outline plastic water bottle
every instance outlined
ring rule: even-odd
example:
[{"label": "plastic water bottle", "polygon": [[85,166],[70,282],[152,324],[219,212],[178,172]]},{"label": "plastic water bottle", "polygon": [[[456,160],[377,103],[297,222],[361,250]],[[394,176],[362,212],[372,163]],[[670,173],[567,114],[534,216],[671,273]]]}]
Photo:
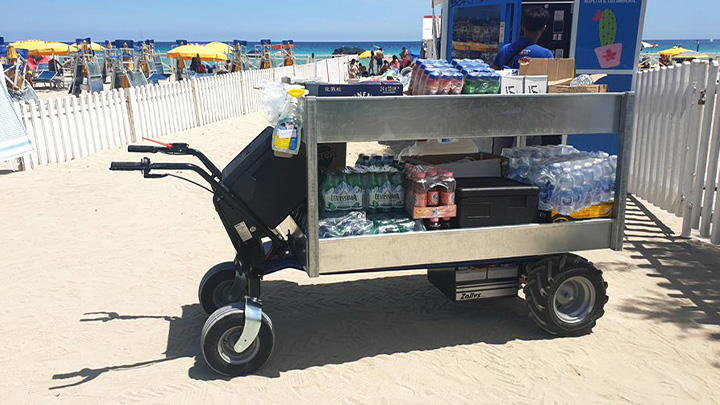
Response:
[{"label": "plastic water bottle", "polygon": [[581,165],[575,165],[571,171],[574,184],[573,189],[573,198],[574,200],[573,213],[587,207],[584,204],[585,200],[585,196],[589,193],[589,185],[585,185],[585,179]]},{"label": "plastic water bottle", "polygon": [[594,159],[592,163],[593,179],[593,193],[592,204],[598,204],[602,202],[603,196],[603,191],[602,181],[604,173],[601,163],[602,163],[602,159]]},{"label": "plastic water bottle", "polygon": [[553,177],[546,167],[538,166],[531,166],[529,173],[532,178],[531,182],[539,188],[539,192],[538,196],[539,200],[539,209],[548,211],[552,209],[552,205],[551,202],[554,191],[553,182]]},{"label": "plastic water bottle", "polygon": [[556,211],[563,215],[569,215],[573,213],[574,203],[574,181],[570,168],[564,167],[562,176],[558,180],[554,192],[554,199]]},{"label": "plastic water bottle", "polygon": [[582,171],[586,193],[584,196],[583,205],[585,208],[589,207],[593,204],[594,190],[594,175],[591,162],[585,162],[582,168]]},{"label": "plastic water bottle", "polygon": [[429,95],[434,95],[438,93],[440,84],[440,79],[441,75],[439,71],[431,71],[427,77],[426,83],[424,87],[424,94]]},{"label": "plastic water bottle", "polygon": [[602,202],[606,202],[612,200],[614,197],[614,172],[610,163],[608,159],[601,160],[601,167],[603,172],[602,181]]},{"label": "plastic water bottle", "polygon": [[453,73],[452,85],[451,87],[450,94],[461,94],[464,84],[464,76],[460,73],[455,73],[454,75]]}]

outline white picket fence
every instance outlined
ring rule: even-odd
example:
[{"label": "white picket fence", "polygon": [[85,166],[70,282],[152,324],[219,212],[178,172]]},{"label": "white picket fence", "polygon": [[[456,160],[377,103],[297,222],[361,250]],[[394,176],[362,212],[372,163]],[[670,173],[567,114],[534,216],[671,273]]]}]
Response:
[{"label": "white picket fence", "polygon": [[710,237],[713,244],[720,244],[720,198],[716,198],[718,181],[718,160],[720,156],[720,107],[717,102],[720,65],[716,62],[695,61],[638,73],[636,107],[636,134],[630,176],[629,191],[634,194],[665,210],[683,218],[682,237],[690,237],[694,228],[703,237]]},{"label": "white picket fence", "polygon": [[316,78],[334,83],[347,81],[349,57],[345,56],[309,64],[233,73],[184,81],[109,91],[93,94],[82,94],[79,98],[68,96],[28,103],[21,102],[14,105],[35,147],[34,154],[22,158],[22,166],[27,170],[42,165],[53,164],[81,158],[105,149],[119,147],[148,138],[152,139],[230,118],[259,111],[261,96],[260,86],[263,80],[280,82],[283,77]]}]

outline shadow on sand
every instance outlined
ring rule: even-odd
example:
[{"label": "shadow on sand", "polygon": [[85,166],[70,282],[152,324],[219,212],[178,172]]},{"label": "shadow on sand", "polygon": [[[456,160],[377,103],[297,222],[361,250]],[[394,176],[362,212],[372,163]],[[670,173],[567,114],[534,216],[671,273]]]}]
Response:
[{"label": "shadow on sand", "polygon": [[[648,319],[661,320],[674,323],[684,328],[697,328],[703,324],[720,325],[720,248],[705,243],[679,238],[638,200],[631,196],[628,201],[628,212],[626,218],[626,237],[625,248],[632,253],[632,258],[646,261],[640,268],[652,270],[646,275],[657,279],[657,285],[668,290],[668,297],[690,300],[691,305],[686,305],[674,300],[660,301],[638,298],[621,307],[623,311],[641,315]],[[720,333],[712,333],[711,338],[720,339]]]},{"label": "shadow on sand", "polygon": [[[527,316],[523,301],[519,297],[460,303],[452,303],[429,283],[423,274],[406,276],[301,286],[289,281],[268,281],[263,283],[263,296],[264,308],[271,317],[276,333],[274,353],[268,363],[255,374],[270,377],[278,377],[280,372],[305,369],[315,366],[353,362],[366,357],[479,343],[501,345],[514,340],[539,340],[553,338],[537,327]],[[207,380],[222,379],[206,366],[199,349],[200,332],[207,316],[198,304],[184,306],[181,317],[122,315],[112,312],[89,313],[81,322],[115,322],[149,318],[167,321],[169,325],[167,349],[163,357],[133,364],[115,365],[94,369],[85,368],[78,371],[53,375],[53,379],[73,381],[68,384],[56,386],[50,389],[66,388],[86,383],[109,371],[134,368],[181,358],[195,358],[195,364],[189,371],[189,376],[194,379]]]}]

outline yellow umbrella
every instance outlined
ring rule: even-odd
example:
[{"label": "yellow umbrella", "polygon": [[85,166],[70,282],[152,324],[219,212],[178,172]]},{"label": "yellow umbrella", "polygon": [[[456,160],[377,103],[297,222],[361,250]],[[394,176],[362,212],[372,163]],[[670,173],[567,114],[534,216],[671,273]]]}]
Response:
[{"label": "yellow umbrella", "polygon": [[[102,46],[94,42],[91,42],[90,46],[90,50],[95,51],[103,51],[106,49]],[[76,45],[71,45],[70,48],[70,52],[77,52],[78,50],[78,46]],[[86,44],[86,48],[87,50],[87,46]]]},{"label": "yellow umbrella", "polygon": [[29,54],[33,56],[63,55],[67,54],[69,51],[69,46],[66,44],[58,42],[47,42],[40,44],[32,49],[29,49]]},{"label": "yellow umbrella", "polygon": [[691,51],[683,53],[674,56],[673,59],[709,59],[709,55],[702,53],[695,52]]},{"label": "yellow umbrella", "polygon": [[23,41],[17,41],[13,43],[11,45],[17,49],[26,49],[28,50],[33,49],[41,44],[45,43],[45,41],[39,40],[27,40]]},{"label": "yellow umbrella", "polygon": [[687,52],[691,52],[691,50],[680,47],[675,47],[659,52],[660,55],[670,56],[674,56],[683,53]]},{"label": "yellow umbrella", "polygon": [[206,60],[220,61],[224,61],[228,59],[226,55],[223,53],[205,46],[197,44],[190,44],[177,47],[167,52],[167,58],[187,60],[199,56],[201,60],[208,61]]},{"label": "yellow umbrella", "polygon": [[231,53],[233,52],[232,47],[227,44],[220,42],[212,42],[208,44],[203,45],[206,47],[212,49],[212,50],[217,52],[226,54]]},{"label": "yellow umbrella", "polygon": [[367,50],[368,51],[365,51],[358,56],[359,59],[367,59],[371,57],[371,51]]}]

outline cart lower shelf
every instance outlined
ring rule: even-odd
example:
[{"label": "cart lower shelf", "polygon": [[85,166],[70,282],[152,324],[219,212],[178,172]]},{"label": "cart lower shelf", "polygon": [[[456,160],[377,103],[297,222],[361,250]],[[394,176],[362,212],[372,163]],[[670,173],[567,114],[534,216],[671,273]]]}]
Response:
[{"label": "cart lower shelf", "polygon": [[458,229],[426,232],[364,236],[319,240],[318,274],[327,274],[351,271],[416,266],[532,256],[610,248],[615,219],[596,219],[586,221],[546,224],[535,224],[467,229]]}]

